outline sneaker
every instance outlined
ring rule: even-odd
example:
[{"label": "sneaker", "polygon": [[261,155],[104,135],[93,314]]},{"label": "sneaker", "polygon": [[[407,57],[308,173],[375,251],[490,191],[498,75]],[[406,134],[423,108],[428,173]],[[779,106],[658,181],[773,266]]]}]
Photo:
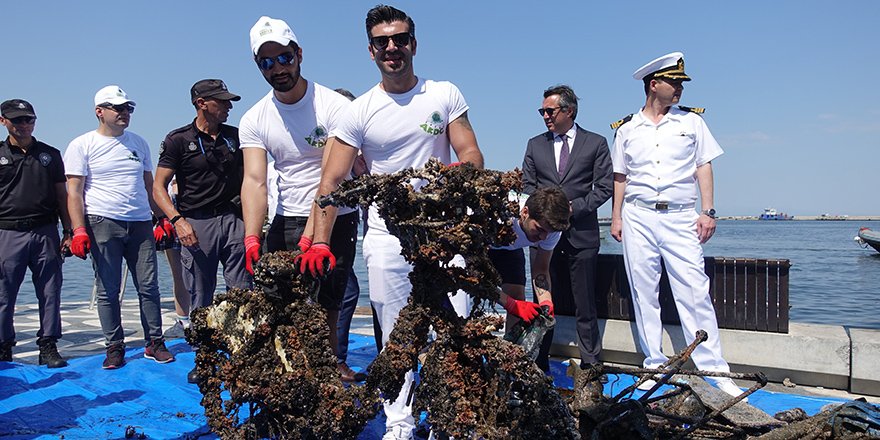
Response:
[{"label": "sneaker", "polygon": [[[744,393],[737,385],[736,385],[732,379],[728,378],[712,378],[710,382],[716,387],[722,391],[734,397],[736,397]],[[749,402],[747,397],[741,400],[744,402]]]},{"label": "sneaker", "polygon": [[388,429],[384,435],[383,434],[382,440],[413,440],[413,431],[412,427],[399,426],[395,426]]},{"label": "sneaker", "polygon": [[180,320],[176,320],[174,325],[166,330],[163,334],[164,339],[180,339],[186,337],[184,332],[185,328],[183,324]]},{"label": "sneaker", "polygon": [[102,366],[103,369],[116,369],[122,367],[125,363],[125,347],[123,342],[112,344],[107,347],[105,359]]},{"label": "sneaker", "polygon": [[336,364],[339,372],[341,380],[344,382],[362,382],[366,380],[367,376],[364,372],[356,372],[349,367],[345,362]]},{"label": "sneaker", "polygon": [[145,358],[154,360],[159,363],[167,363],[175,360],[174,356],[168,351],[164,343],[164,338],[159,338],[148,342],[145,346],[144,356]]},{"label": "sneaker", "polygon": [[57,340],[52,337],[42,337],[37,339],[37,344],[39,348],[39,352],[38,361],[39,365],[47,365],[48,368],[58,368],[67,366],[67,362],[62,358],[57,349]]}]

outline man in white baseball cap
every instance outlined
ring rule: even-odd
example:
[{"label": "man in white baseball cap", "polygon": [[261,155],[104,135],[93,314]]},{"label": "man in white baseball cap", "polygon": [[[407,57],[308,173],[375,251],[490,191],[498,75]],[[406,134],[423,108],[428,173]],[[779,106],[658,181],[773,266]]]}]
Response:
[{"label": "man in white baseball cap", "polygon": [[[689,343],[700,328],[708,333],[708,340],[699,345],[691,356],[698,369],[717,372],[730,372],[729,365],[722,356],[717,320],[709,291],[709,279],[705,272],[702,246],[714,234],[716,226],[713,191],[712,161],[724,153],[701,116],[705,109],[677,106],[683,91],[683,81],[691,81],[685,70],[682,52],[673,52],[653,60],[634,72],[634,79],[643,81],[647,100],[641,110],[611,125],[617,130],[612,151],[614,178],[612,236],[623,243],[623,253],[632,294],[641,349],[646,357],[643,363],[646,368],[656,368],[668,360],[661,350],[662,333],[661,312],[658,293],[661,274],[661,258],[666,267],[685,339]],[[735,396],[742,392],[731,379],[708,377],[720,390]],[[650,389],[654,381],[648,381],[639,388]],[[697,192],[702,209],[696,211]]]},{"label": "man in white baseball cap", "polygon": [[90,251],[96,276],[98,315],[106,341],[107,350],[103,369],[121,368],[125,362],[124,332],[120,316],[120,283],[124,258],[135,277],[145,341],[144,356],[160,363],[170,362],[175,359],[165,346],[162,334],[160,299],[157,277],[157,263],[152,223],[155,204],[151,194],[153,180],[149,146],[142,137],[127,130],[135,104],[119,86],[111,85],[98,90],[94,99],[98,128],[73,139],[65,152],[64,159],[68,183],[68,203],[73,231],[71,252],[84,260]]}]

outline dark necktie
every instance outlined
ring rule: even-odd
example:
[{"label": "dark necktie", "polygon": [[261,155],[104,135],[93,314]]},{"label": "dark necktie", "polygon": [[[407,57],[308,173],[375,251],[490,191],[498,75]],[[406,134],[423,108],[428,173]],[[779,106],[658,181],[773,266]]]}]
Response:
[{"label": "dark necktie", "polygon": [[568,140],[566,133],[560,136],[562,140],[562,145],[559,157],[558,170],[559,176],[562,177],[565,172],[569,158],[570,153]]}]

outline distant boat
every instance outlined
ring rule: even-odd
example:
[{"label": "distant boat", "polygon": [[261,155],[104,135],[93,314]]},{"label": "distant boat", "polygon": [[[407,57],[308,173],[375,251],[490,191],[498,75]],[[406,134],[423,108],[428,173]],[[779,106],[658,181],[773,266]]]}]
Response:
[{"label": "distant boat", "polygon": [[862,227],[859,232],[855,240],[865,247],[870,246],[879,252],[880,252],[880,232],[874,231],[866,227]]},{"label": "distant boat", "polygon": [[787,214],[779,212],[773,208],[765,208],[764,213],[759,216],[759,220],[793,220],[795,216],[791,216]]},{"label": "distant boat", "polygon": [[843,221],[848,219],[848,215],[833,215],[826,213],[822,213],[817,219],[817,220],[828,221]]}]

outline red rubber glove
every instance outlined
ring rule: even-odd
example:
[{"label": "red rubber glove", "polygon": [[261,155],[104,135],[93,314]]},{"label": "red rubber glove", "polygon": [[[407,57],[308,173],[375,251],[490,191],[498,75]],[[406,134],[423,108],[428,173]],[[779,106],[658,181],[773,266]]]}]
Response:
[{"label": "red rubber glove", "polygon": [[74,230],[74,233],[70,247],[72,254],[82,259],[86,259],[86,255],[90,250],[90,240],[85,227],[79,227]]},{"label": "red rubber glove", "polygon": [[312,241],[310,237],[303,235],[302,235],[298,243],[299,248],[303,253],[307,251],[311,246],[312,245]]},{"label": "red rubber glove", "polygon": [[549,309],[549,313],[551,317],[555,316],[554,312],[554,308],[553,304],[551,300],[544,300],[546,301],[541,301],[538,306],[548,306]]},{"label": "red rubber glove", "polygon": [[153,231],[154,239],[157,244],[164,240],[168,239],[172,239],[175,235],[174,227],[173,226],[166,217],[164,217],[157,220],[156,224]]},{"label": "red rubber glove", "polygon": [[244,242],[246,251],[245,255],[246,263],[246,269],[252,276],[254,273],[253,266],[256,264],[260,257],[260,251],[261,245],[259,236],[255,235],[250,235],[245,238]]},{"label": "red rubber glove", "polygon": [[508,295],[504,308],[510,313],[518,317],[527,323],[529,323],[537,317],[539,313],[538,310],[540,306],[532,302],[520,300],[516,300]]},{"label": "red rubber glove", "polygon": [[462,165],[465,162],[457,161],[459,162],[454,162],[449,164],[448,167],[454,167]]},{"label": "red rubber glove", "polygon": [[167,217],[163,217],[159,220],[158,225],[160,225],[166,234],[167,238],[172,238],[176,237],[176,231],[173,224],[169,220]]},{"label": "red rubber glove", "polygon": [[334,269],[336,264],[336,257],[331,253],[329,245],[320,242],[314,244],[305,252],[296,257],[294,261],[295,265],[298,259],[300,263],[300,272],[305,273],[307,269],[313,276],[325,275],[325,270],[324,263],[326,258],[327,262],[327,269],[328,273]]}]

